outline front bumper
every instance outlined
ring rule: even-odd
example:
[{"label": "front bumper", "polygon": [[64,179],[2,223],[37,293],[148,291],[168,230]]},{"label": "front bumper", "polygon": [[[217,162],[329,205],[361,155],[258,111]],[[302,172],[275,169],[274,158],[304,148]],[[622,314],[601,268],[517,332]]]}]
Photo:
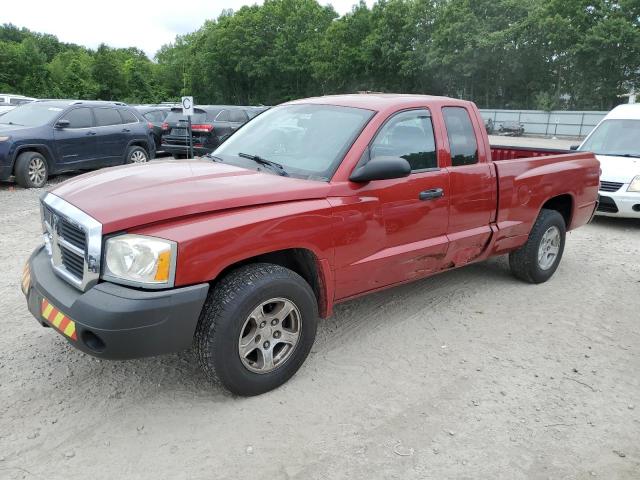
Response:
[{"label": "front bumper", "polygon": [[126,287],[107,282],[100,283],[85,292],[79,291],[58,277],[52,269],[49,257],[42,246],[34,252],[29,260],[30,281],[26,286],[26,294],[29,310],[42,326],[52,326],[43,315],[43,305],[50,304],[75,324],[75,339],[64,333],[64,338],[81,351],[104,359],[129,359],[176,352],[190,347],[202,307],[207,296],[209,285],[203,284],[161,291],[145,291]]},{"label": "front bumper", "polygon": [[640,193],[627,192],[628,184],[625,184],[621,189],[616,192],[599,192],[599,206],[596,215],[613,217],[640,218]]}]

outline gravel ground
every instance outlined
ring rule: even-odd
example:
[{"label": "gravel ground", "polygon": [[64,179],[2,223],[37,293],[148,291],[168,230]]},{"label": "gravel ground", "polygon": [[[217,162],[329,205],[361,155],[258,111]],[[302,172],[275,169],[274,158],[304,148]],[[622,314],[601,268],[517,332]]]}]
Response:
[{"label": "gravel ground", "polygon": [[0,479],[236,479],[240,478],[307,479],[633,479],[640,479],[640,222],[602,218],[570,234],[562,265],[551,281],[536,287],[512,279],[503,257],[340,305],[331,319],[320,323],[317,342],[305,365],[289,383],[275,391],[256,398],[234,398],[207,384],[190,353],[126,362],[100,361],[78,352],[51,330],[40,327],[28,312],[19,288],[22,265],[40,238],[37,200],[41,192],[0,185],[0,265],[4,266],[0,283]]}]

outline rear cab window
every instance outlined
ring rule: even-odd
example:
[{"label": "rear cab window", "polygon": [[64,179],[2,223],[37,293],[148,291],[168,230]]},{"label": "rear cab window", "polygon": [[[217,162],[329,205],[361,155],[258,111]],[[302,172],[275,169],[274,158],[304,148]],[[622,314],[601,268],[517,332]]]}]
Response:
[{"label": "rear cab window", "polygon": [[370,147],[371,158],[390,156],[403,158],[409,162],[412,172],[418,172],[438,168],[435,139],[431,115],[429,111],[424,109],[399,112],[388,120],[376,136]]},{"label": "rear cab window", "polygon": [[451,156],[451,163],[453,167],[457,166],[470,165],[478,163],[478,145],[472,122],[467,109],[463,107],[443,107],[442,111],[447,132]]}]

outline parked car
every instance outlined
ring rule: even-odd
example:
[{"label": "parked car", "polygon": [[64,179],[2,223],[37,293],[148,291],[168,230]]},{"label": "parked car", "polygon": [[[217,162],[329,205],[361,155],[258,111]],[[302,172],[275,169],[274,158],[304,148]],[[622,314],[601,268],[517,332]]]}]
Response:
[{"label": "parked car", "polygon": [[640,218],[640,141],[640,104],[625,104],[615,108],[602,120],[578,148],[578,150],[594,152],[601,163],[600,201],[596,215],[633,218]]},{"label": "parked car", "polygon": [[72,170],[87,170],[133,162],[145,162],[154,156],[155,150],[148,126],[135,110],[122,103],[111,102],[61,100],[39,100],[20,106],[0,116],[0,180],[7,180],[14,176],[17,183],[24,187],[42,187],[50,175]]},{"label": "parked car", "polygon": [[525,133],[525,128],[523,124],[519,122],[515,121],[505,121],[500,124],[498,131],[500,135],[516,136],[521,136]]},{"label": "parked car", "polygon": [[491,150],[479,111],[472,102],[439,97],[395,95],[342,95],[300,100],[272,108],[239,129],[208,158],[182,162],[167,161],[97,173],[59,185],[42,199],[45,245],[36,249],[25,267],[22,287],[32,314],[42,326],[51,326],[80,351],[106,359],[126,359],[173,352],[194,346],[197,358],[208,377],[240,396],[260,394],[285,383],[305,361],[314,341],[318,316],[329,317],[335,303],[508,253],[512,273],[528,283],[549,281],[561,262],[567,232],[590,221],[597,205],[599,164],[592,152],[534,156],[515,148]]},{"label": "parked car", "polygon": [[171,110],[171,106],[159,104],[160,105],[139,105],[134,107],[148,123],[148,125],[151,130],[156,150],[157,151],[161,150],[161,140],[163,132],[163,124]]},{"label": "parked car", "polygon": [[[194,155],[200,155],[210,153],[247,121],[268,108],[265,107],[220,106],[212,105],[201,105],[194,108],[195,114],[192,118],[192,145]],[[188,118],[182,114],[182,108],[172,108],[170,112],[162,126],[163,130],[161,149],[172,154],[176,158],[186,158],[189,154]]]},{"label": "parked car", "polygon": [[13,108],[26,103],[29,103],[36,100],[35,98],[22,95],[12,94],[8,94],[0,93],[0,104],[5,104]]}]

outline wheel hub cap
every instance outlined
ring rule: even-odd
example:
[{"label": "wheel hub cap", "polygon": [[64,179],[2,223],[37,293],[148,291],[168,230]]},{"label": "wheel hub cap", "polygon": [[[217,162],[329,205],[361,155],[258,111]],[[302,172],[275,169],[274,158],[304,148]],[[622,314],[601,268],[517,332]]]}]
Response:
[{"label": "wheel hub cap", "polygon": [[243,365],[249,370],[255,373],[269,373],[285,363],[291,356],[300,338],[302,318],[298,309],[292,301],[282,298],[273,298],[262,303],[256,307],[245,321],[241,331],[238,343],[238,352]]},{"label": "wheel hub cap", "polygon": [[139,151],[135,151],[131,156],[131,161],[134,163],[144,163],[148,160],[146,156],[143,152]]},{"label": "wheel hub cap", "polygon": [[561,234],[557,226],[550,226],[544,234],[540,243],[538,254],[538,265],[543,270],[547,270],[553,266],[558,256],[561,242]]},{"label": "wheel hub cap", "polygon": [[35,157],[30,161],[28,171],[29,180],[35,185],[39,185],[43,183],[45,179],[46,175],[46,166],[41,158]]}]

